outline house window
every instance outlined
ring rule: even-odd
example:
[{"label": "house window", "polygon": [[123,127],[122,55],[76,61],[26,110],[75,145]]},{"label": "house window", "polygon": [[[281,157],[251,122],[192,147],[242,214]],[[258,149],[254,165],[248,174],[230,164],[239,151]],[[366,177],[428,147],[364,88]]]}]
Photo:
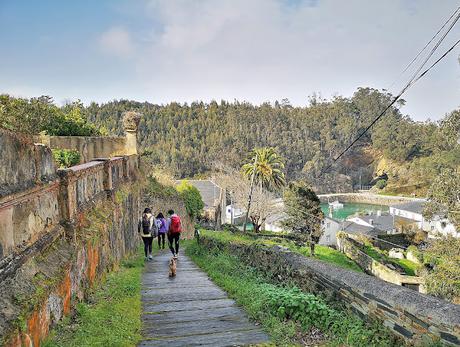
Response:
[{"label": "house window", "polygon": [[331,227],[330,226],[330,222],[329,222],[326,224],[327,228]]},{"label": "house window", "polygon": [[330,235],[327,235],[326,238],[326,242],[330,242]]},{"label": "house window", "polygon": [[441,222],[441,227],[444,228],[446,227],[447,223],[445,222]]},{"label": "house window", "polygon": [[434,227],[435,226],[431,225],[431,231],[434,231]]}]

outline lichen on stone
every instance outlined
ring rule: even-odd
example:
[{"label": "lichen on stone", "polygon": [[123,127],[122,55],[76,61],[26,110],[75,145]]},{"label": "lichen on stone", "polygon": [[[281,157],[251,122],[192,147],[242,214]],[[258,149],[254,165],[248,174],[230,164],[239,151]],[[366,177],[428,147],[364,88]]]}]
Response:
[{"label": "lichen on stone", "polygon": [[128,111],[123,113],[123,126],[126,132],[127,131],[137,131],[141,116],[140,113],[133,111]]}]

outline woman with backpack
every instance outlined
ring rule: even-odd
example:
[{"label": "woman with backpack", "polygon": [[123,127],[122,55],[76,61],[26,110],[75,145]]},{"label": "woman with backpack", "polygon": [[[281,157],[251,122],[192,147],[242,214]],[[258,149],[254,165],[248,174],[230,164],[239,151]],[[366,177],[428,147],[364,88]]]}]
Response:
[{"label": "woman with backpack", "polygon": [[176,214],[175,214],[173,210],[169,210],[168,213],[169,217],[167,221],[168,233],[168,241],[169,247],[172,253],[174,258],[177,259],[178,257],[179,248],[180,234],[182,231],[181,218]]},{"label": "woman with backpack", "polygon": [[157,234],[157,226],[156,221],[154,217],[150,208],[145,208],[140,221],[138,225],[138,231],[142,238],[144,245],[145,260],[149,260],[153,259],[152,254],[152,247],[153,239]]},{"label": "woman with backpack", "polygon": [[156,217],[157,224],[158,228],[158,245],[159,249],[165,249],[165,237],[168,230],[167,229],[167,222],[163,214],[160,212]]}]

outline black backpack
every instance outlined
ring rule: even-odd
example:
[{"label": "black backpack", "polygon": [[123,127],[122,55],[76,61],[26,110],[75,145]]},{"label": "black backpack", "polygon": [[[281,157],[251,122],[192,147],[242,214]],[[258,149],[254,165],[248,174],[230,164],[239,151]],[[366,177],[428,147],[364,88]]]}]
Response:
[{"label": "black backpack", "polygon": [[149,216],[147,214],[143,214],[142,219],[142,230],[144,235],[149,234],[151,233],[150,220]]}]

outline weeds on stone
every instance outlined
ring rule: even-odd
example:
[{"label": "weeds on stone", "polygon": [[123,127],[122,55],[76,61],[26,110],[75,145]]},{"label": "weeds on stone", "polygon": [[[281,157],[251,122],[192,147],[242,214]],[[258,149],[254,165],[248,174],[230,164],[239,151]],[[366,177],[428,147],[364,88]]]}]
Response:
[{"label": "weeds on stone", "polygon": [[78,304],[72,317],[65,317],[52,332],[44,344],[45,347],[109,346],[136,346],[141,338],[141,303],[140,299],[141,281],[141,276],[144,266],[143,258],[140,252],[134,257],[123,261],[119,270],[107,275],[104,281],[94,289],[87,303]]}]

